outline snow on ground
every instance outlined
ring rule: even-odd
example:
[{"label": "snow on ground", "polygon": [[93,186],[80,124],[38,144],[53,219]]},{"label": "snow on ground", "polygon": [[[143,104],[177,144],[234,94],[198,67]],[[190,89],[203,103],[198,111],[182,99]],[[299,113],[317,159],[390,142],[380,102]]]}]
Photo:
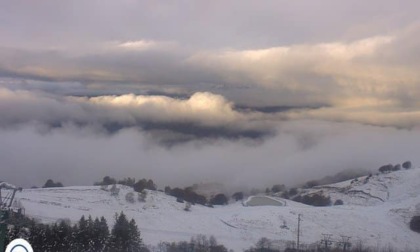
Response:
[{"label": "snow on ground", "polygon": [[420,189],[420,168],[406,171],[399,171],[387,174],[375,175],[365,183],[365,177],[359,179],[359,182],[352,184],[348,181],[312,189],[311,193],[321,190],[335,199],[342,199],[346,205],[326,207],[313,207],[290,201],[284,206],[245,206],[239,202],[211,208],[194,204],[189,212],[184,211],[185,204],[176,202],[175,198],[158,191],[149,191],[145,202],[139,202],[135,196],[135,203],[130,203],[125,200],[126,193],[133,192],[132,188],[121,186],[117,197],[99,186],[86,186],[40,189],[25,189],[16,196],[25,209],[26,215],[38,219],[43,222],[51,223],[61,219],[68,219],[75,223],[82,215],[96,217],[104,216],[112,227],[114,214],[123,211],[130,218],[134,218],[139,226],[145,244],[155,245],[161,241],[175,241],[188,240],[197,234],[214,235],[218,241],[230,249],[241,251],[253,245],[263,236],[274,240],[295,241],[296,235],[298,214],[302,214],[301,230],[302,230],[301,242],[309,244],[318,242],[324,233],[333,234],[335,239],[339,239],[341,235],[351,236],[351,242],[363,241],[364,245],[375,246],[385,246],[389,245],[402,249],[420,249],[419,234],[410,231],[408,226],[411,216],[420,213],[420,197],[417,193]]},{"label": "snow on ground", "polygon": [[246,201],[245,200],[243,205],[248,206],[285,206],[287,205],[287,201],[282,199],[268,196],[263,195],[265,196],[250,196]]}]

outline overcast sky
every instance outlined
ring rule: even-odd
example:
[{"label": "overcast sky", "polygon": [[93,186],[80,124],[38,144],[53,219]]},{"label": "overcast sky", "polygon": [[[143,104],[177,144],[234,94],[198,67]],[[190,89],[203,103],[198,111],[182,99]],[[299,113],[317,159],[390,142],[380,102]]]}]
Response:
[{"label": "overcast sky", "polygon": [[416,150],[420,148],[420,57],[420,38],[419,1],[341,1],[331,0],[309,1],[142,1],[126,0],[24,1],[0,1],[0,167],[2,172],[0,179],[23,186],[42,185],[49,177],[67,184],[90,184],[106,175],[154,179],[162,189],[166,185],[184,186],[201,182],[228,182],[236,186],[268,186],[274,183],[285,183],[291,185],[347,169],[374,169],[383,164],[409,161],[420,163]]}]

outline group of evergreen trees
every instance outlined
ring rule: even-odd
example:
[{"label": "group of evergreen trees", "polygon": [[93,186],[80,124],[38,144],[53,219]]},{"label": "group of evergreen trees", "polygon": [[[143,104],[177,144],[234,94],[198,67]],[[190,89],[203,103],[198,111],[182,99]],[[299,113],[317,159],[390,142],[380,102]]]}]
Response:
[{"label": "group of evergreen trees", "polygon": [[213,196],[208,200],[207,199],[204,195],[199,195],[201,194],[196,193],[193,187],[187,187],[183,189],[179,188],[175,188],[171,189],[168,185],[165,188],[165,193],[172,196],[176,197],[179,202],[183,202],[184,201],[194,204],[209,205],[207,206],[218,205],[224,205],[228,204],[228,200],[227,196],[221,193]]},{"label": "group of evergreen trees", "polygon": [[228,252],[227,248],[223,245],[217,243],[217,241],[214,236],[208,237],[204,235],[197,235],[191,238],[190,242],[184,241],[168,243],[170,242],[160,242],[156,247],[152,249],[152,251],[167,252]]},{"label": "group of evergreen trees", "polygon": [[[219,194],[215,195],[208,200],[206,196],[198,194],[194,189],[194,187],[177,188],[173,188],[173,189],[166,185],[165,190],[164,190],[166,194],[176,197],[178,201],[182,202],[186,201],[192,204],[211,205],[223,205],[227,204],[229,200],[227,196],[223,194]],[[141,192],[145,189],[152,190],[157,190],[156,184],[150,179],[141,179],[136,181],[134,178],[126,178],[122,180],[117,180],[109,176],[105,176],[100,182],[95,182],[94,185],[105,185],[120,184],[132,187],[136,192]],[[243,193],[237,193],[235,199],[243,199]],[[131,202],[130,195],[127,200]]]},{"label": "group of evergreen trees", "polygon": [[105,185],[120,184],[132,187],[136,192],[140,192],[145,189],[152,190],[157,190],[157,187],[153,180],[149,179],[148,180],[143,178],[137,181],[136,180],[135,178],[126,178],[117,181],[116,179],[109,176],[105,176],[102,181],[99,182],[95,182],[94,185]]},{"label": "group of evergreen trees", "polygon": [[125,214],[122,212],[115,215],[115,223],[110,233],[105,217],[92,219],[90,215],[88,218],[82,217],[77,224],[72,225],[67,221],[63,220],[52,225],[41,224],[31,219],[26,218],[13,222],[13,228],[9,230],[6,244],[12,240],[18,238],[24,238],[30,243],[35,251],[87,251],[91,252],[96,251],[105,251],[109,252],[124,251],[130,252],[141,251],[148,251],[143,245],[139,230],[134,220],[128,221]]},{"label": "group of evergreen trees", "polygon": [[198,204],[205,205],[207,204],[207,200],[205,196],[200,194],[196,193],[193,187],[187,187],[183,189],[179,188],[175,188],[171,189],[168,185],[165,188],[165,193],[172,196],[176,197],[179,201],[184,201],[184,200],[193,204]]},{"label": "group of evergreen trees", "polygon": [[403,165],[399,164],[394,165],[390,164],[381,166],[378,170],[379,172],[383,173],[387,173],[395,171],[401,170],[401,167],[405,169],[411,169],[412,165],[411,161],[407,161],[402,164]]},{"label": "group of evergreen trees", "polygon": [[60,182],[55,182],[51,179],[48,179],[44,185],[43,188],[48,188],[59,187],[63,187],[63,184]]},{"label": "group of evergreen trees", "polygon": [[317,193],[314,194],[306,195],[303,196],[299,195],[293,198],[294,201],[309,205],[316,206],[330,206],[332,202],[329,196],[325,196],[321,194]]}]

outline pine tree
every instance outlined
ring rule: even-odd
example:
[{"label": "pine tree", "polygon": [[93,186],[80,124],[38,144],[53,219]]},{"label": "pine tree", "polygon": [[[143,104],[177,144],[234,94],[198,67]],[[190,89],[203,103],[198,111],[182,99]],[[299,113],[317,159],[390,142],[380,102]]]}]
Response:
[{"label": "pine tree", "polygon": [[73,232],[74,242],[73,246],[75,251],[86,251],[88,248],[89,242],[88,225],[88,221],[84,218],[86,217],[82,216],[78,223],[78,225],[74,227]]},{"label": "pine tree", "polygon": [[44,241],[46,240],[45,235],[46,237],[46,230],[45,225],[41,224],[37,224],[36,222],[32,222],[30,226],[29,227],[30,231],[30,235],[28,241],[31,245],[34,251],[43,251]]},{"label": "pine tree", "polygon": [[92,242],[91,247],[92,251],[105,251],[109,236],[109,233],[108,226],[104,217],[101,217],[101,221],[97,218],[95,218],[92,228]]},{"label": "pine tree", "polygon": [[72,235],[71,237],[72,229],[70,225],[70,224],[63,220],[62,221],[61,220],[57,226],[56,224],[56,233],[57,231],[56,237],[58,240],[57,248],[56,251],[69,251],[72,241]]},{"label": "pine tree", "polygon": [[136,224],[134,220],[128,221],[125,214],[122,211],[120,214],[116,214],[115,219],[115,223],[112,230],[109,245],[109,251],[123,251],[132,252],[141,251],[142,242],[140,237],[140,233]]},{"label": "pine tree", "polygon": [[131,219],[131,220],[129,223],[129,242],[127,250],[128,251],[132,252],[137,251],[141,251],[142,245],[142,240],[140,237],[140,231],[139,231],[135,221],[133,220],[135,219]]},{"label": "pine tree", "polygon": [[6,237],[5,244],[7,244],[14,240],[14,239],[19,238],[19,230],[18,226],[14,225],[11,229],[8,230]]},{"label": "pine tree", "polygon": [[100,222],[100,238],[101,236],[100,243],[101,241],[104,245],[108,241],[110,233],[109,232],[109,228],[106,219],[103,217],[101,217]]},{"label": "pine tree", "polygon": [[128,228],[129,224],[124,213],[122,211],[119,216],[117,213],[115,216],[115,223],[112,229],[111,234],[109,246],[110,251],[123,251],[123,250],[126,246],[125,242],[127,241],[129,237],[128,232]]},{"label": "pine tree", "polygon": [[94,222],[91,216],[89,215],[87,222],[87,228],[86,232],[87,240],[87,247],[86,251],[90,252],[91,251],[97,251],[95,250],[96,240],[97,238],[95,233]]},{"label": "pine tree", "polygon": [[51,227],[49,225],[45,225],[45,234],[43,238],[44,240],[43,239],[42,251],[48,251],[46,252],[53,251],[53,237]]}]

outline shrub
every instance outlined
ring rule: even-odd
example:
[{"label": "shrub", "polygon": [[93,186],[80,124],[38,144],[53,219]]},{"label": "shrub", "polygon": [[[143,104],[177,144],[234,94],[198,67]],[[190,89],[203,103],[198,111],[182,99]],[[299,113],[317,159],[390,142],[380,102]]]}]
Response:
[{"label": "shrub", "polygon": [[115,183],[111,188],[110,190],[111,194],[111,196],[118,196],[119,194],[120,189],[118,188],[117,187]]},{"label": "shrub", "polygon": [[138,194],[138,201],[141,202],[145,202],[147,197],[147,191],[144,190],[139,193]]},{"label": "shrub", "polygon": [[262,238],[258,241],[256,245],[257,249],[259,249],[270,248],[272,245],[271,241],[268,239],[264,237]]},{"label": "shrub", "polygon": [[223,194],[218,194],[214,196],[210,201],[211,204],[214,205],[225,205],[229,202],[228,201],[227,197]]},{"label": "shrub", "polygon": [[410,229],[413,231],[420,233],[420,216],[416,216],[412,217],[412,218],[410,222]]},{"label": "shrub", "polygon": [[133,184],[133,189],[137,192],[141,192],[145,189],[152,190],[154,191],[157,190],[156,184],[154,184],[153,180],[149,179],[150,180],[142,179]]},{"label": "shrub", "polygon": [[184,190],[183,190],[179,188],[175,188],[171,190],[170,195],[175,197],[178,198],[184,199]]},{"label": "shrub", "polygon": [[178,198],[175,200],[179,203],[184,203],[184,200],[182,198]]},{"label": "shrub", "polygon": [[165,186],[164,190],[165,194],[170,195],[171,193],[171,188],[169,186]]},{"label": "shrub", "polygon": [[191,203],[193,204],[197,203],[198,204],[204,205],[208,202],[205,196],[198,194],[194,191],[193,187],[187,187],[184,189],[179,188],[175,188],[171,190],[168,186],[165,190],[166,193],[177,198],[177,199],[181,199]]},{"label": "shrub", "polygon": [[298,195],[290,199],[297,202],[302,202],[302,196],[300,195]]},{"label": "shrub", "polygon": [[128,192],[130,193],[127,193],[125,197],[126,201],[130,203],[134,203],[135,202],[134,197],[134,193],[132,192]]},{"label": "shrub", "polygon": [[289,191],[289,196],[293,196],[297,194],[298,192],[299,191],[295,188],[291,188]]},{"label": "shrub", "polygon": [[392,171],[397,171],[401,169],[401,165],[399,164],[395,165],[392,169]]},{"label": "shrub", "polygon": [[387,164],[389,165],[385,165],[381,166],[378,170],[380,171],[378,172],[384,173],[392,171],[392,169],[395,167],[391,164]]},{"label": "shrub", "polygon": [[190,202],[186,202],[185,205],[184,210],[186,211],[190,211],[191,209],[191,203]]},{"label": "shrub", "polygon": [[409,161],[407,161],[403,163],[402,166],[404,169],[410,169],[412,167],[412,163]]},{"label": "shrub", "polygon": [[232,197],[235,201],[243,200],[244,196],[243,192],[237,192],[233,194]]},{"label": "shrub", "polygon": [[63,187],[63,184],[60,182],[55,182],[51,179],[48,179],[44,185],[43,188],[61,187]]},{"label": "shrub", "polygon": [[331,205],[331,201],[330,197],[327,197],[321,194],[313,194],[311,195],[306,195],[302,197],[300,196],[295,197],[293,200],[300,202],[304,204],[315,206],[327,206]]},{"label": "shrub", "polygon": [[131,178],[127,177],[129,178],[124,178],[123,180],[119,180],[118,183],[119,184],[120,184],[128,186],[133,187],[135,183],[135,178]]},{"label": "shrub", "polygon": [[101,182],[95,182],[94,185],[107,185],[116,184],[116,179],[109,176],[105,176]]},{"label": "shrub", "polygon": [[146,189],[153,190],[153,191],[157,190],[157,186],[156,185],[153,181],[154,180],[149,179],[146,184]]},{"label": "shrub", "polygon": [[343,205],[344,204],[342,200],[340,199],[339,199],[335,201],[334,205]]},{"label": "shrub", "polygon": [[314,180],[312,181],[305,182],[307,183],[304,185],[304,188],[312,188],[319,185],[319,182]]},{"label": "shrub", "polygon": [[188,187],[184,189],[184,200],[189,202],[193,204],[197,203],[198,204],[205,205],[207,202],[207,200],[205,196],[197,194],[192,187]]},{"label": "shrub", "polygon": [[271,189],[271,192],[276,193],[281,192],[279,191],[284,191],[286,189],[285,185],[281,184],[275,184],[277,185],[273,185]]},{"label": "shrub", "polygon": [[255,247],[252,247],[244,251],[247,252],[277,252],[278,250],[274,248],[273,249],[272,243],[270,240],[264,237],[259,240],[258,241],[255,245]]}]

